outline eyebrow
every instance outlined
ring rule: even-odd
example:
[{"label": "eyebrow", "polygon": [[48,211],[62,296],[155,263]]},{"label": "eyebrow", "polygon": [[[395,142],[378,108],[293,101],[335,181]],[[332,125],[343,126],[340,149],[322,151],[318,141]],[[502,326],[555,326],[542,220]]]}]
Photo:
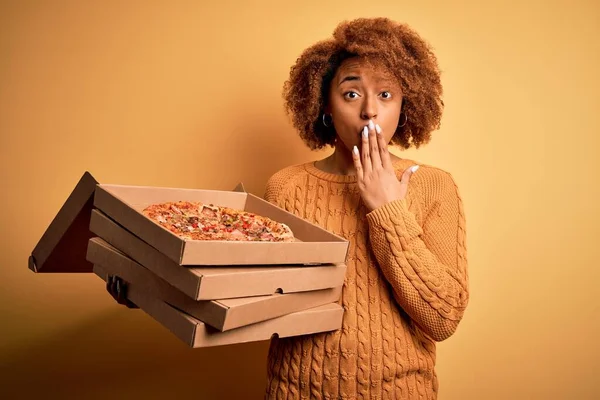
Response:
[{"label": "eyebrow", "polygon": [[338,86],[347,81],[359,81],[361,80],[360,76],[354,75],[347,75],[339,82]]},{"label": "eyebrow", "polygon": [[[347,81],[360,81],[361,77],[358,75],[347,75],[339,82],[338,86]],[[394,83],[393,79],[387,78],[381,78],[383,79],[379,79],[379,83],[382,84],[386,85],[390,85]]]}]

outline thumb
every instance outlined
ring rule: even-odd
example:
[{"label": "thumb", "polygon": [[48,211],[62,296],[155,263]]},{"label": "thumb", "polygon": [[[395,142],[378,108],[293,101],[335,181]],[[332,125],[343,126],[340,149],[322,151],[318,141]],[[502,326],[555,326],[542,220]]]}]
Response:
[{"label": "thumb", "polygon": [[419,165],[413,165],[405,170],[403,173],[400,184],[401,183],[402,184],[408,185],[408,183],[412,175],[419,169]]}]

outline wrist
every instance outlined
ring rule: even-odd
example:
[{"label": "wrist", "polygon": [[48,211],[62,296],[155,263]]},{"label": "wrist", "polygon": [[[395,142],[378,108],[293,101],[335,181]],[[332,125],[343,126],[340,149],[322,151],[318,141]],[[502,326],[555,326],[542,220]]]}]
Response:
[{"label": "wrist", "polygon": [[406,199],[402,198],[403,199],[398,199],[387,202],[375,207],[366,214],[367,219],[370,224],[375,223],[379,224],[385,220],[389,220],[390,216],[399,215],[404,211],[408,210]]}]

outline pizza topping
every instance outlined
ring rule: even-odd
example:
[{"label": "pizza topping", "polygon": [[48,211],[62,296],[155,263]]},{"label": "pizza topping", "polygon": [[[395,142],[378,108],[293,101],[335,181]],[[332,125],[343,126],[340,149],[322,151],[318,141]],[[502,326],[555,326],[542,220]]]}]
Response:
[{"label": "pizza topping", "polygon": [[142,213],[158,224],[184,239],[201,240],[263,241],[293,241],[293,235],[289,227],[265,217],[243,211],[197,202],[190,202],[181,201],[154,204],[145,208]]},{"label": "pizza topping", "polygon": [[171,205],[171,209],[177,213],[178,214],[183,214],[181,210],[174,205]]}]

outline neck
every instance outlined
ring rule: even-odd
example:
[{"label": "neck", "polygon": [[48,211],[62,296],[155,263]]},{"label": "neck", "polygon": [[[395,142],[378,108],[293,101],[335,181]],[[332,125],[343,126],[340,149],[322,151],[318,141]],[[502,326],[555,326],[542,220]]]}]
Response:
[{"label": "neck", "polygon": [[334,152],[328,157],[315,163],[316,167],[326,172],[334,174],[351,176],[356,175],[356,171],[351,152],[347,150],[343,144],[338,140],[335,146]]}]

